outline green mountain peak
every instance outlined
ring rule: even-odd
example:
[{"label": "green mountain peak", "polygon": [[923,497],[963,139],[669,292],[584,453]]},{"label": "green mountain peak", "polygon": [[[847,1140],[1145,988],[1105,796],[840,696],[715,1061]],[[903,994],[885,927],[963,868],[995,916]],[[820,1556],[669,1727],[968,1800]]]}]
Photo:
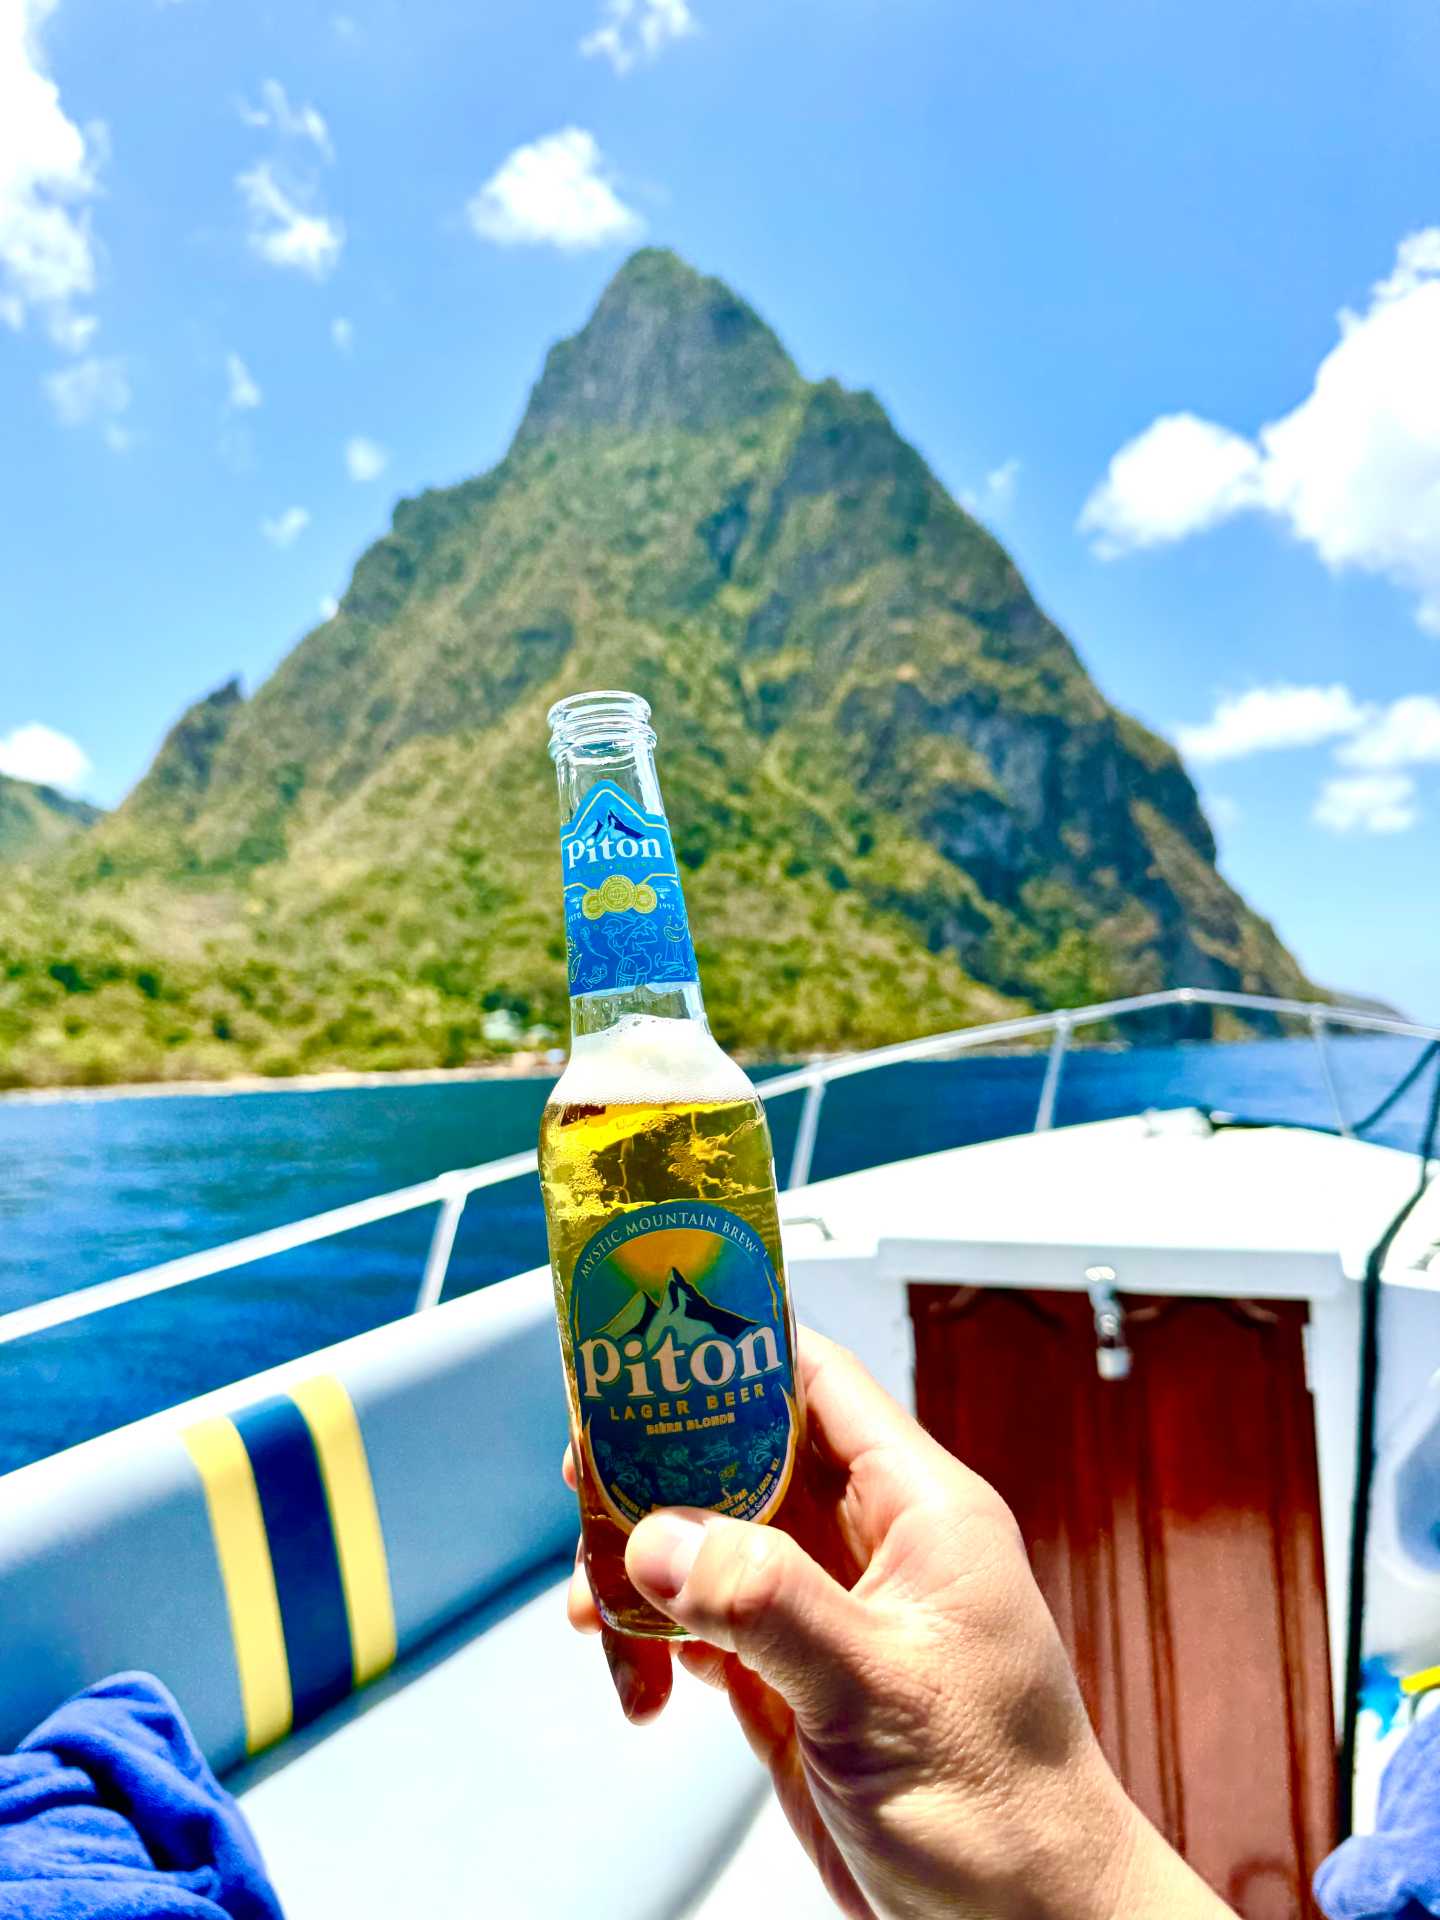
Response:
[{"label": "green mountain peak", "polygon": [[217,753],[243,707],[245,698],[237,676],[231,678],[189,707],[166,736],[152,765],[123,805],[125,814],[183,824],[194,818],[209,787]]},{"label": "green mountain peak", "polygon": [[1000,1015],[1182,984],[1308,995],[1311,987],[1274,932],[1224,881],[1197,794],[1174,749],[1109,704],[998,542],[959,507],[873,395],[803,380],[768,325],[732,291],[667,253],[648,249],[624,263],[579,334],[551,350],[513,449],[488,474],[399,503],[390,529],[360,557],[338,613],[307,634],[248,700],[232,681],[189,709],[124,807],[20,876],[0,932],[0,1074],[20,1081],[461,1064],[494,1052],[498,1027],[558,1039],[566,1020],[566,966],[545,713],[553,699],[583,686],[632,686],[653,703],[666,796],[714,1028],[723,1043],[759,1054],[868,1045]]},{"label": "green mountain peak", "polygon": [[668,250],[647,248],[631,256],[612,279],[581,333],[552,347],[516,439],[521,448],[552,436],[598,428],[637,431],[671,425],[700,433],[770,409],[796,394],[801,385],[799,373],[775,335],[750,306],[718,280],[703,276]]}]

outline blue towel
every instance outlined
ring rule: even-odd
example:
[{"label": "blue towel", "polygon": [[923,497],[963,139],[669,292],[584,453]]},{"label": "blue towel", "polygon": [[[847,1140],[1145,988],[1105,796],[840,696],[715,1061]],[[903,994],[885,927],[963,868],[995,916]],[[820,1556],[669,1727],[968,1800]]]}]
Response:
[{"label": "blue towel", "polygon": [[1322,1864],[1315,1878],[1315,1897],[1330,1920],[1427,1920],[1427,1916],[1440,1916],[1440,1713],[1432,1713],[1414,1727],[1390,1759],[1381,1781],[1375,1833],[1350,1838]]},{"label": "blue towel", "polygon": [[0,1758],[0,1920],[282,1920],[280,1905],[267,1880],[256,1844],[234,1799],[218,1784],[168,1690],[149,1675],[130,1673],[108,1679],[67,1701],[22,1742],[16,1755]]}]

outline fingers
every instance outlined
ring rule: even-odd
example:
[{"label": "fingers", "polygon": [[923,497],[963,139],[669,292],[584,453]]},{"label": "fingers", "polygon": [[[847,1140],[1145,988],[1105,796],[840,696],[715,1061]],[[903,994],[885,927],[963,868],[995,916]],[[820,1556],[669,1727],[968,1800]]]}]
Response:
[{"label": "fingers", "polygon": [[578,1492],[578,1483],[572,1446],[567,1443],[562,1462],[562,1477],[567,1487],[573,1492]]},{"label": "fingers", "polygon": [[848,1472],[869,1455],[899,1448],[903,1453],[948,1459],[948,1455],[873,1377],[855,1355],[806,1327],[798,1332],[798,1357],[812,1429],[811,1442],[832,1465]]},{"label": "fingers", "polygon": [[[835,1507],[847,1543],[862,1568],[906,1511],[943,1507],[957,1514],[993,1509],[998,1498],[988,1484],[958,1461],[878,1384],[854,1355],[810,1330],[799,1329],[799,1360],[806,1391],[810,1447],[818,1457],[810,1472],[817,1489],[828,1474],[840,1489]],[[821,1557],[831,1560],[822,1543]]]},{"label": "fingers", "polygon": [[714,1647],[735,1654],[793,1707],[798,1716],[829,1720],[845,1711],[863,1669],[866,1636],[864,1609],[789,1536],[772,1527],[757,1526],[693,1509],[674,1509],[646,1517],[631,1535],[626,1554],[626,1573],[643,1594],[694,1635]]},{"label": "fingers", "polygon": [[567,1611],[571,1626],[582,1633],[599,1634],[622,1710],[633,1723],[644,1724],[658,1715],[670,1697],[673,1679],[670,1648],[665,1642],[627,1637],[602,1624],[585,1567],[582,1543],[578,1548],[567,1595]]},{"label": "fingers", "polygon": [[600,1631],[602,1623],[585,1566],[583,1542],[577,1546],[575,1561],[567,1593],[567,1614],[571,1626],[580,1633],[593,1634]]},{"label": "fingers", "polygon": [[735,1658],[719,1648],[699,1640],[692,1639],[676,1643],[674,1650],[675,1657],[687,1673],[704,1684],[724,1692],[728,1684],[728,1664]]},{"label": "fingers", "polygon": [[602,1630],[602,1643],[622,1710],[633,1724],[644,1724],[657,1717],[669,1699],[673,1680],[670,1647],[662,1640],[626,1637],[605,1626]]}]

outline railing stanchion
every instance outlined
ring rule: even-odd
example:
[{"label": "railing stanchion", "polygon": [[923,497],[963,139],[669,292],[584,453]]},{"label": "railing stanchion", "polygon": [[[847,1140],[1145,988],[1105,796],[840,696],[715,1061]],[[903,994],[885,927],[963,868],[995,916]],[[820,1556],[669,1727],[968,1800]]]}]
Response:
[{"label": "railing stanchion", "polygon": [[1340,1135],[1345,1138],[1352,1138],[1352,1130],[1344,1114],[1330,1056],[1328,1022],[1319,1012],[1310,1014],[1310,1023],[1324,1081]]},{"label": "railing stanchion", "polygon": [[416,1312],[428,1309],[438,1304],[442,1296],[457,1230],[468,1196],[466,1190],[461,1189],[451,1193],[441,1202],[414,1308]]},{"label": "railing stanchion", "polygon": [[1034,1131],[1043,1131],[1052,1129],[1061,1075],[1071,1035],[1071,1021],[1066,1014],[1057,1015],[1034,1125]]},{"label": "railing stanchion", "polygon": [[794,1188],[806,1185],[809,1181],[821,1110],[828,1082],[817,1078],[808,1086],[793,1151],[787,1187]]},{"label": "railing stanchion", "polygon": [[[1348,1138],[1354,1134],[1341,1109],[1326,1042],[1331,1027],[1440,1043],[1440,1027],[1335,1004],[1325,1005],[1205,988],[1166,989],[1052,1014],[1028,1015],[833,1058],[774,1075],[757,1088],[764,1101],[802,1091],[806,1094],[787,1186],[806,1185],[810,1177],[822,1102],[831,1081],[913,1061],[941,1059],[985,1047],[1053,1036],[1035,1124],[1037,1131],[1052,1127],[1061,1072],[1072,1033],[1132,1015],[1180,1005],[1222,1007],[1311,1024],[1339,1129]],[[440,1206],[417,1306],[429,1305],[441,1296],[461,1211],[467,1194],[537,1171],[534,1149],[470,1168],[456,1169],[417,1184],[339,1207],[0,1314],[0,1347],[107,1310],[264,1260],[431,1205]]]}]

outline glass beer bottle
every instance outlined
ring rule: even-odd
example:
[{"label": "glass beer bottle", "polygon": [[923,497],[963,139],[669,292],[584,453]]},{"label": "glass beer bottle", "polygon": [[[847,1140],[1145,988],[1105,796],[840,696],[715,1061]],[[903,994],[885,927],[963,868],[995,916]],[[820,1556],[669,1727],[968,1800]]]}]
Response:
[{"label": "glass beer bottle", "polygon": [[719,1047],[708,1029],[678,870],[655,770],[649,705],[633,693],[597,691],[561,700],[549,714],[561,809],[561,847],[572,1017],[571,1059],[547,1103],[541,1124],[540,1161],[587,1569],[603,1620],[628,1634],[675,1637],[680,1629],[644,1601],[625,1577],[624,1549],[633,1526],[653,1508],[684,1504],[763,1523],[779,1518],[803,1452],[804,1408],[795,1366],[793,1320],[784,1275],[772,1150],[763,1108],[748,1077]]}]

